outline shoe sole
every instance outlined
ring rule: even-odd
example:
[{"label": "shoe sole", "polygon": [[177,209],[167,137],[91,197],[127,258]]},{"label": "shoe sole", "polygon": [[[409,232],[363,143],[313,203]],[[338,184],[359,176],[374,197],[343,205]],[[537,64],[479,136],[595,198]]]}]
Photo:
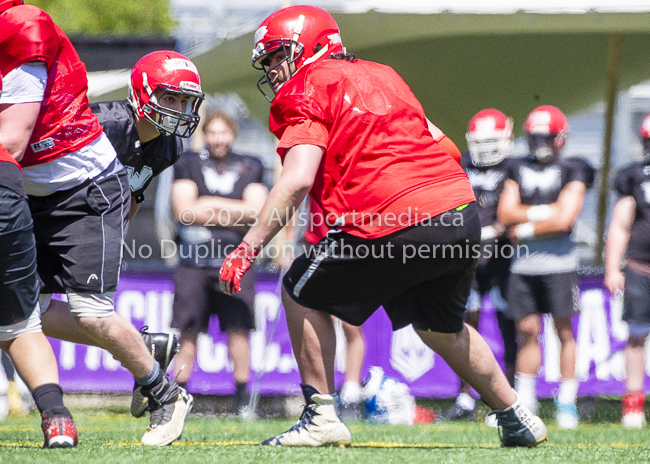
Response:
[{"label": "shoe sole", "polygon": [[74,442],[72,438],[67,436],[58,436],[50,439],[47,448],[53,449],[60,448],[67,448],[74,447]]},{"label": "shoe sole", "polygon": [[144,416],[148,406],[148,398],[144,397],[141,393],[141,388],[139,385],[133,392],[131,404],[130,409],[131,415],[136,418],[140,418]]},{"label": "shoe sole", "polygon": [[545,436],[533,444],[527,445],[528,448],[533,448],[544,442],[548,440],[548,436]]}]

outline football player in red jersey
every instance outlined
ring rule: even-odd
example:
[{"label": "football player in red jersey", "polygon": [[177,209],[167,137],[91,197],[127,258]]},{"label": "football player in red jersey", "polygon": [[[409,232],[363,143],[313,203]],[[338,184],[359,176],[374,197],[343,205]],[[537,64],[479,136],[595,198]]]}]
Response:
[{"label": "football player in red jersey", "polygon": [[[607,235],[605,255],[605,285],[613,295],[623,294],[623,318],[628,324],[629,331],[625,354],[627,378],[626,383],[626,392],[622,400],[622,426],[628,428],[640,428],[646,425],[644,382],[644,349],[650,330],[650,114],[644,118],[640,130],[640,136],[643,147],[643,158],[622,168],[616,178],[615,186],[619,196],[613,211]],[[625,257],[625,269],[620,269]]]},{"label": "football player in red jersey", "polygon": [[[350,445],[352,435],[337,415],[334,388],[335,335],[330,314],[358,327],[382,305],[396,330],[412,324],[418,335],[476,390],[493,409],[502,428],[502,446],[533,446],[547,438],[544,423],[520,404],[482,336],[462,322],[477,260],[471,251],[480,245],[480,226],[471,185],[458,162],[438,142],[420,104],[404,81],[388,66],[356,59],[343,48],[337,23],[326,11],[309,5],[283,8],[263,21],[255,34],[253,64],[265,72],[257,86],[268,85],[273,94],[269,127],[280,140],[278,148],[284,171],[271,191],[258,220],[220,269],[224,291],[238,292],[240,279],[269,240],[275,235],[308,192],[325,214],[331,229],[314,254],[297,258],[283,279],[283,299],[292,343],[302,379],[306,405],[299,423],[286,432],[262,442],[267,445],[296,446]],[[276,220],[279,211],[283,220]]]},{"label": "football player in red jersey", "polygon": [[550,312],[561,343],[560,362],[561,381],[557,401],[557,423],[560,428],[575,428],[579,424],[576,400],[579,383],[575,375],[575,341],[570,318],[579,311],[578,257],[569,236],[582,210],[586,190],[593,184],[594,172],[590,165],[582,158],[561,156],[567,137],[568,119],[556,106],[544,105],[534,109],[528,116],[524,124],[524,132],[528,140],[530,155],[523,158],[512,158],[507,168],[507,176],[497,210],[497,219],[510,229],[511,238],[524,245],[526,252],[513,254],[508,288],[508,314],[516,321],[519,343],[516,365],[515,387],[522,402],[532,410],[536,410],[536,380],[541,358],[538,340],[541,330],[541,315]]},{"label": "football player in red jersey", "polygon": [[51,293],[67,293],[71,313],[78,327],[70,328],[73,335],[80,328],[98,344],[109,351],[133,374],[152,408],[151,425],[141,440],[144,445],[165,445],[178,438],[182,432],[184,420],[192,405],[192,398],[165,375],[146,347],[140,334],[129,322],[114,312],[113,297],[118,280],[131,196],[126,172],[88,104],[86,71],[70,41],[45,12],[36,7],[15,1],[0,1],[0,67],[5,91],[0,99],[0,141],[22,166],[24,183],[34,224],[37,253],[37,269],[44,282],[41,298],[41,310],[45,310]]},{"label": "football player in red jersey", "polygon": [[[78,435],[70,412],[63,404],[63,392],[59,384],[57,364],[53,351],[41,328],[38,299],[40,282],[36,270],[36,246],[33,231],[33,225],[23,184],[20,166],[5,148],[0,144],[0,255],[4,258],[0,260],[0,348],[9,355],[15,367],[31,392],[37,407],[42,416],[42,426],[45,437],[44,448],[73,447],[78,444]],[[0,95],[2,92],[2,76],[0,72]],[[5,259],[11,255],[13,259]]]}]

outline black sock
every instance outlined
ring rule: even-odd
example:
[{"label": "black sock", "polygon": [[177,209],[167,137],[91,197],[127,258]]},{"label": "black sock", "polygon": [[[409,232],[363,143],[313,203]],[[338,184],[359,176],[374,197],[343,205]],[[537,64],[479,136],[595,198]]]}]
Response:
[{"label": "black sock", "polygon": [[63,399],[63,392],[61,388],[58,384],[54,384],[45,384],[38,387],[33,390],[32,394],[39,412],[43,413],[44,411],[53,410],[55,414],[71,416],[70,411],[64,406]]},{"label": "black sock", "polygon": [[187,382],[181,382],[183,383],[178,383],[179,387],[183,388],[184,389],[188,389],[186,388],[187,386]]},{"label": "black sock", "polygon": [[161,370],[159,370],[159,374],[158,375],[154,381],[146,385],[142,385],[142,394],[146,396],[146,394],[151,392],[152,391],[159,385],[163,382],[165,375],[165,373]]},{"label": "black sock", "polygon": [[247,383],[243,382],[244,383],[236,382],[236,390],[235,394],[238,395],[245,395],[247,392]]},{"label": "black sock", "polygon": [[313,387],[307,384],[301,384],[301,386],[303,393],[304,398],[307,405],[314,404],[316,403],[311,399],[314,394],[319,394],[319,392]]}]

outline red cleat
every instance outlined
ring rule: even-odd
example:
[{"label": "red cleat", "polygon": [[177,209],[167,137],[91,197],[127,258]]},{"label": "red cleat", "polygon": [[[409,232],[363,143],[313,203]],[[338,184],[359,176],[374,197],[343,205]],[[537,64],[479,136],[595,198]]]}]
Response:
[{"label": "red cleat", "polygon": [[78,432],[71,416],[67,414],[62,414],[58,411],[53,409],[42,412],[42,428],[44,435],[44,448],[66,448],[78,446]]}]

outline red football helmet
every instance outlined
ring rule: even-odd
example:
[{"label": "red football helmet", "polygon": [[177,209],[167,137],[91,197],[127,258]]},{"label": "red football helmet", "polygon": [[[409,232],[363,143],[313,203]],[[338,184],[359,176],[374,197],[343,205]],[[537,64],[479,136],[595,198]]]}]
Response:
[{"label": "red football helmet", "polygon": [[[258,87],[264,96],[270,101],[272,101],[261,86],[267,83],[274,93],[278,90],[282,83],[274,84],[269,74],[268,61],[267,56],[281,49],[285,51],[285,58],[273,68],[288,62],[290,77],[301,68],[335,53],[344,52],[338,25],[332,16],[323,9],[312,6],[299,5],[285,8],[274,13],[264,20],[257,30],[254,36],[254,47],[252,57],[252,64],[254,68],[264,71],[264,75],[257,83]],[[293,64],[296,69],[291,69]]]},{"label": "red football helmet", "polygon": [[650,113],[643,119],[640,129],[640,136],[642,141],[643,149],[643,153],[646,158],[650,158]]},{"label": "red football helmet", "polygon": [[[186,138],[191,136],[198,126],[200,119],[198,110],[205,96],[201,89],[200,77],[196,66],[186,57],[179,53],[172,51],[164,50],[150,53],[141,58],[132,69],[129,87],[129,102],[138,116],[146,118],[164,135],[175,135]],[[165,107],[160,102],[164,94],[173,94],[187,99],[181,111]]]},{"label": "red football helmet", "polygon": [[568,131],[568,121],[565,115],[557,107],[549,105],[544,105],[536,108],[529,114],[524,124],[524,133],[526,134],[531,154],[539,161],[543,163],[550,163],[558,158],[566,142]]},{"label": "red football helmet", "polygon": [[23,0],[0,0],[0,12],[4,12],[10,8],[23,4]]},{"label": "red football helmet", "polygon": [[466,137],[471,158],[474,165],[479,167],[496,165],[505,159],[511,151],[513,143],[512,121],[513,120],[497,109],[489,108],[480,111],[472,117],[468,124],[468,128]]}]

